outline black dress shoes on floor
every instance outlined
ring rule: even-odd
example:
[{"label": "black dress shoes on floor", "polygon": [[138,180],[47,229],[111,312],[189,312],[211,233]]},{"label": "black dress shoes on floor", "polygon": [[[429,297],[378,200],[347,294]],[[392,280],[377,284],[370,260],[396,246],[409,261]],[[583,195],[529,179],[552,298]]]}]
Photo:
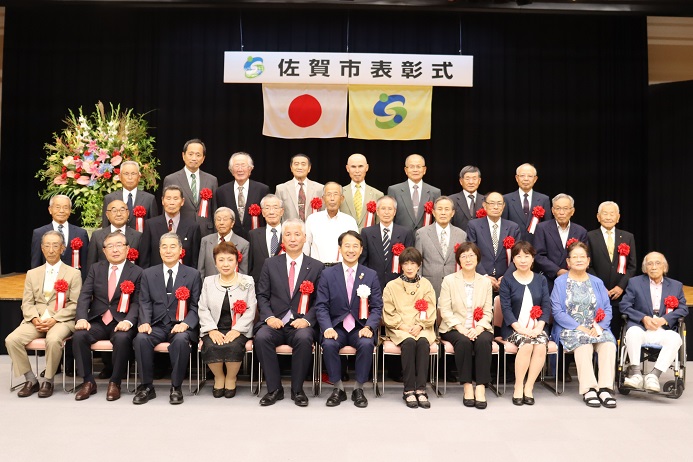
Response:
[{"label": "black dress shoes on floor", "polygon": [[234,389],[224,389],[224,397],[228,399],[235,397],[236,393],[236,388],[232,388]]},{"label": "black dress shoes on floor", "polygon": [[309,403],[308,397],[307,396],[303,390],[301,390],[294,393],[292,390],[291,394],[291,398],[294,402],[295,405],[301,407],[307,407]]},{"label": "black dress shoes on floor", "polygon": [[216,398],[220,398],[224,397],[225,393],[225,389],[224,388],[216,389],[218,388],[213,388],[213,397]]},{"label": "black dress shoes on floor", "polygon": [[181,387],[171,387],[170,392],[169,403],[173,405],[182,404],[184,400],[183,394],[181,389],[179,388]]},{"label": "black dress shoes on floor", "polygon": [[363,389],[356,389],[352,391],[351,399],[356,407],[363,408],[367,407],[368,403],[368,401],[364,394]]},{"label": "black dress shoes on floor", "polygon": [[137,391],[133,399],[133,404],[137,405],[146,403],[150,400],[156,398],[156,393],[154,387],[140,386]]},{"label": "black dress shoes on floor", "polygon": [[523,400],[523,404],[530,405],[534,405],[535,401],[533,397],[524,396],[522,402]]},{"label": "black dress shoes on floor", "polygon": [[266,393],[260,401],[260,406],[269,406],[274,404],[278,401],[284,399],[284,392],[283,387],[272,392]]},{"label": "black dress shoes on floor", "polygon": [[512,399],[512,403],[517,406],[522,406],[523,404],[524,398],[517,398],[513,397]]},{"label": "black dress shoes on floor", "polygon": [[328,398],[326,402],[326,406],[330,407],[334,407],[339,405],[347,399],[346,392],[337,388],[334,388],[331,394]]}]

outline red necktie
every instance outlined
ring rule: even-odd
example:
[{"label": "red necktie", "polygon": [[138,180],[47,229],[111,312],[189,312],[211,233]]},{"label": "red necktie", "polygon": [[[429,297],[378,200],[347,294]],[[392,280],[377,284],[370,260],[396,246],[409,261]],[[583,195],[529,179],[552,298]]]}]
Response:
[{"label": "red necktie", "polygon": [[291,296],[293,296],[295,283],[295,266],[296,262],[291,260],[290,265],[291,265],[288,278],[290,292]]},{"label": "red necktie", "polygon": [[[111,271],[108,282],[108,295],[109,301],[113,299],[114,294],[116,290],[117,282],[117,266],[112,266]],[[113,320],[113,316],[108,308],[102,315],[103,324],[108,325]]]},{"label": "red necktie", "polygon": [[171,219],[169,219],[168,224],[168,231],[171,232],[173,231],[173,220]]}]

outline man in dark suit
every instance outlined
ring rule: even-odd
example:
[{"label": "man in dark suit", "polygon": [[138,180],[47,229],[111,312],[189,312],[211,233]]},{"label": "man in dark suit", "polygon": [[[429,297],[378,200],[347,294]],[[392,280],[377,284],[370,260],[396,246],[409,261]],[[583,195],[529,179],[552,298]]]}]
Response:
[{"label": "man in dark suit", "polygon": [[459,182],[462,187],[462,191],[458,193],[448,196],[453,202],[455,206],[455,213],[452,220],[452,224],[466,232],[468,231],[468,222],[476,218],[476,212],[483,207],[484,196],[479,193],[478,189],[481,182],[481,177],[480,168],[469,165],[462,168],[459,174]]},{"label": "man in dark suit", "polygon": [[[214,225],[211,217],[217,206],[216,201],[216,193],[218,186],[218,181],[216,177],[200,170],[201,166],[205,159],[206,153],[206,147],[200,139],[191,139],[185,143],[182,153],[182,157],[185,164],[184,168],[165,177],[163,183],[164,188],[171,185],[176,185],[180,187],[185,200],[181,212],[190,219],[194,219],[198,223],[202,237],[214,233]],[[207,209],[206,217],[198,216],[200,201],[200,191],[205,188],[211,190],[212,197]]]},{"label": "man in dark suit", "polygon": [[[297,406],[304,407],[308,405],[308,399],[303,389],[303,383],[312,363],[312,352],[315,339],[316,313],[314,306],[316,294],[315,289],[324,266],[321,262],[303,254],[303,246],[306,240],[305,225],[299,218],[292,218],[283,223],[282,239],[287,253],[265,260],[257,287],[258,308],[260,315],[260,321],[255,327],[255,347],[267,381],[268,392],[260,401],[260,406],[269,406],[284,398],[284,392],[281,382],[279,363],[275,347],[286,344],[292,347],[291,398]],[[305,281],[311,282],[314,288],[303,307],[300,286]],[[305,309],[305,313],[298,311]]]},{"label": "man in dark suit", "polygon": [[[248,211],[251,205],[260,203],[261,199],[269,193],[269,189],[267,185],[249,179],[254,166],[253,160],[249,154],[244,152],[235,152],[229,160],[229,169],[235,180],[223,185],[217,191],[217,206],[225,206],[233,210],[236,217],[233,231],[245,239],[249,238],[249,232],[252,228],[252,217]],[[264,219],[261,214],[258,218],[258,228],[265,225]]]},{"label": "man in dark suit", "polygon": [[[659,378],[675,360],[682,343],[681,334],[671,329],[678,324],[679,319],[684,318],[689,314],[681,282],[665,277],[669,269],[665,256],[658,252],[650,252],[644,257],[642,269],[645,274],[631,278],[620,306],[621,312],[628,317],[625,338],[625,342],[630,364],[624,383],[625,387],[638,389],[644,386],[645,390],[657,393],[661,391]],[[652,371],[643,378],[641,370],[641,347],[646,344],[662,346]]]},{"label": "man in dark suit", "polygon": [[505,204],[502,195],[497,192],[490,192],[485,197],[483,205],[488,217],[470,220],[468,228],[467,241],[475,243],[479,247],[482,257],[477,267],[478,272],[487,276],[491,281],[494,292],[498,292],[501,280],[510,265],[504,241],[508,237],[512,237],[516,242],[520,240],[520,230],[516,223],[501,218]]},{"label": "man in dark suit", "polygon": [[363,242],[363,250],[359,262],[365,266],[372,269],[377,273],[381,289],[384,289],[385,285],[399,276],[399,269],[392,270],[392,246],[399,243],[407,247],[414,246],[415,242],[413,232],[409,229],[392,222],[397,212],[397,203],[391,196],[384,196],[377,200],[376,213],[379,219],[380,223],[363,229],[361,235]]},{"label": "man in dark suit", "polygon": [[249,232],[249,241],[250,245],[248,263],[248,273],[254,280],[257,287],[265,260],[281,253],[282,229],[282,225],[281,221],[284,213],[283,202],[279,197],[273,194],[268,194],[261,200],[260,204],[266,225],[258,228]]},{"label": "man in dark suit", "polygon": [[31,249],[31,268],[35,268],[45,263],[45,259],[41,249],[41,241],[44,234],[49,231],[58,231],[63,235],[65,243],[65,248],[61,256],[61,260],[67,265],[72,266],[73,260],[73,250],[70,245],[77,239],[81,240],[82,245],[78,252],[81,275],[83,280],[87,277],[87,264],[89,241],[87,232],[83,229],[66,222],[70,216],[72,204],[71,200],[68,196],[62,195],[55,195],[49,201],[49,205],[48,210],[52,217],[52,222],[44,226],[33,230]]},{"label": "man in dark suit", "polygon": [[422,179],[426,172],[425,158],[418,154],[410,154],[405,161],[405,174],[409,177],[407,181],[388,187],[387,195],[392,197],[397,201],[399,212],[395,217],[394,222],[399,225],[410,229],[414,232],[424,226],[425,206],[426,202],[434,202],[441,194],[441,190],[423,182]]},{"label": "man in dark suit", "polygon": [[[78,299],[73,347],[78,372],[84,379],[83,385],[75,395],[77,401],[85,400],[98,391],[92,371],[92,359],[90,346],[100,340],[110,340],[113,345],[112,372],[109,381],[106,400],[113,401],[120,398],[121,380],[127,373],[127,365],[132,349],[132,341],[137,332],[136,327],[139,310],[140,279],[143,270],[126,259],[129,246],[125,235],[119,232],[114,232],[107,235],[103,242],[103,250],[106,260],[98,262],[91,267]],[[133,291],[124,298],[122,286],[129,281],[133,287]]]},{"label": "man in dark suit", "polygon": [[322,333],[321,340],[324,359],[330,383],[334,383],[334,388],[326,403],[330,407],[337,406],[347,398],[341,378],[341,362],[338,350],[348,345],[357,349],[355,361],[356,381],[351,397],[356,407],[364,408],[369,404],[363,392],[363,384],[367,382],[372,368],[372,357],[380,323],[383,304],[380,284],[374,271],[357,263],[362,251],[362,238],[357,232],[349,230],[339,236],[338,243],[343,262],[323,270],[318,286],[315,310]]},{"label": "man in dark suit", "polygon": [[547,221],[552,218],[549,197],[532,189],[538,178],[537,171],[533,165],[526,163],[519,166],[516,170],[515,178],[519,188],[517,191],[510,193],[504,195],[505,206],[502,217],[517,223],[520,228],[521,240],[527,241],[533,244],[534,234],[528,231],[533,215],[534,207],[541,206],[545,212],[544,218],[538,221]]},{"label": "man in dark suit", "polygon": [[[633,234],[615,227],[620,218],[619,206],[615,202],[607,201],[600,204],[597,215],[600,228],[587,232],[588,245],[590,256],[590,265],[589,272],[598,277],[603,281],[607,289],[611,302],[613,315],[610,327],[615,336],[620,334],[622,322],[619,303],[630,279],[635,276],[637,266],[635,240]],[[626,262],[625,269],[619,267],[621,256],[618,251],[622,243],[628,247],[628,255],[623,256]]]},{"label": "man in dark suit", "polygon": [[87,264],[87,273],[92,265],[99,261],[106,261],[107,259],[103,250],[105,238],[110,234],[116,232],[123,234],[127,240],[130,248],[139,249],[140,239],[143,234],[128,226],[127,227],[129,212],[127,206],[122,200],[116,199],[109,204],[106,214],[108,221],[108,225],[100,229],[93,232],[89,245]]},{"label": "man in dark suit", "polygon": [[[133,342],[137,361],[142,373],[142,383],[133,399],[133,404],[143,404],[156,397],[153,380],[154,347],[163,342],[170,342],[168,349],[172,368],[169,404],[180,404],[184,401],[181,386],[185,375],[192,344],[196,347],[199,335],[198,302],[201,289],[201,281],[197,269],[179,264],[179,256],[182,249],[182,243],[179,236],[174,233],[167,233],[160,237],[159,253],[163,263],[149,268],[144,271],[141,278],[140,307],[138,333]],[[176,291],[186,287],[189,297],[185,300],[178,300]]]},{"label": "man in dark suit", "polygon": [[162,202],[164,211],[162,215],[147,220],[140,246],[140,266],[145,269],[162,263],[158,249],[161,236],[170,232],[176,233],[182,241],[182,250],[186,251],[182,263],[197,269],[201,237],[198,224],[190,218],[181,214],[181,208],[185,202],[181,188],[175,184],[164,188],[162,195]]},{"label": "man in dark suit", "polygon": [[535,235],[534,244],[536,251],[534,266],[536,271],[541,271],[547,279],[550,293],[552,291],[554,282],[557,277],[568,272],[567,263],[567,242],[574,239],[587,244],[587,232],[585,228],[570,221],[575,211],[573,197],[562,193],[555,196],[552,200],[553,205],[552,210],[555,220],[546,221],[538,224]]},{"label": "man in dark suit", "polygon": [[127,206],[129,213],[129,219],[127,223],[131,228],[136,229],[136,218],[133,213],[134,207],[139,206],[144,207],[146,211],[145,220],[158,215],[159,213],[157,204],[154,195],[142,190],[138,190],[138,185],[141,177],[139,164],[134,161],[125,161],[120,166],[120,171],[119,175],[123,188],[108,194],[104,197],[104,201],[102,215],[102,226],[107,227],[109,223],[107,215],[108,205],[115,200],[122,200]]}]

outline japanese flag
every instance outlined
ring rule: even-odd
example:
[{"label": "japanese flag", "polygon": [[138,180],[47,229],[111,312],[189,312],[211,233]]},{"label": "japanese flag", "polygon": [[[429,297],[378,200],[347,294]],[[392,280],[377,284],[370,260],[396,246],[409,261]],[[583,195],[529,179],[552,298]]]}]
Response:
[{"label": "japanese flag", "polygon": [[263,84],[263,98],[264,114],[263,135],[281,138],[323,138],[346,137],[347,91],[347,85]]}]

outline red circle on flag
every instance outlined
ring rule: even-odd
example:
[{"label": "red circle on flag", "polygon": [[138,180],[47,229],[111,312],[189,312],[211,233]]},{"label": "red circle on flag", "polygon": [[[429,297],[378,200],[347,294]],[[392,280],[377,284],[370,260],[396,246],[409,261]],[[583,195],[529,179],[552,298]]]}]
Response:
[{"label": "red circle on flag", "polygon": [[303,94],[292,100],[288,109],[288,115],[291,121],[296,125],[303,128],[311,126],[318,122],[322,114],[322,108],[318,100],[314,97],[308,94]]}]

